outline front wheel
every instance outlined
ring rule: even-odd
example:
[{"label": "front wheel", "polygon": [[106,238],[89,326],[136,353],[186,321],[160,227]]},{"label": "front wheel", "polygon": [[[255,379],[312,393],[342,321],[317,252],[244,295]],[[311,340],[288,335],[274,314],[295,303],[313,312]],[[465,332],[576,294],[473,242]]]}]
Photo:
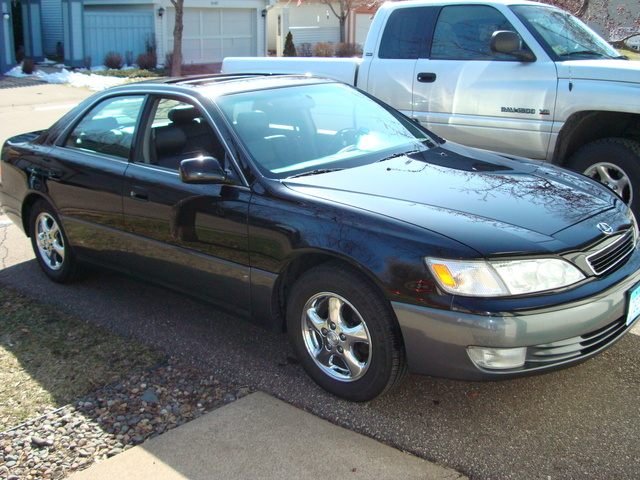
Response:
[{"label": "front wheel", "polygon": [[80,268],[57,216],[52,207],[43,200],[37,200],[32,207],[30,214],[30,234],[32,246],[37,260],[43,271],[53,280],[60,283],[68,282],[78,277],[80,273]]},{"label": "front wheel", "polygon": [[389,304],[379,293],[366,277],[346,265],[332,261],[308,271],[295,284],[290,294],[287,310],[287,321],[288,333],[303,366],[316,383],[331,393],[349,400],[361,402],[372,400],[400,383],[406,371],[406,359],[399,326]]},{"label": "front wheel", "polygon": [[569,161],[569,168],[582,173],[604,184],[620,196],[632,209],[635,215],[640,218],[640,143],[634,140],[621,138],[606,138],[589,143],[577,151]]}]

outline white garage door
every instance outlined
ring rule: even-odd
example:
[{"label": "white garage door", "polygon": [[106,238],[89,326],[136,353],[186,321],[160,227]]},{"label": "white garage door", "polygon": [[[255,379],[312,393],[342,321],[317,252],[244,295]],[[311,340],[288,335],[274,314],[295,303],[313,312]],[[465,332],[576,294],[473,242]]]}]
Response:
[{"label": "white garage door", "polygon": [[[197,64],[215,62],[221,62],[226,56],[257,56],[256,25],[256,10],[248,9],[206,9],[184,8],[183,19],[184,24],[182,50],[183,54],[183,62],[187,64],[192,63]],[[169,51],[173,50],[173,41],[171,32],[173,32],[175,15],[172,10],[168,15]]]}]

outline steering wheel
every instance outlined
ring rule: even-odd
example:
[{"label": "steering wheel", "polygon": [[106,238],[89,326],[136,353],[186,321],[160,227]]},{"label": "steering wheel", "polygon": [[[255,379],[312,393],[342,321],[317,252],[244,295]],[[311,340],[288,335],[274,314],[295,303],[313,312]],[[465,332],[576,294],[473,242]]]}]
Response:
[{"label": "steering wheel", "polygon": [[338,130],[332,137],[328,144],[327,150],[328,154],[347,151],[355,145],[362,134],[360,130],[352,127],[349,127]]}]

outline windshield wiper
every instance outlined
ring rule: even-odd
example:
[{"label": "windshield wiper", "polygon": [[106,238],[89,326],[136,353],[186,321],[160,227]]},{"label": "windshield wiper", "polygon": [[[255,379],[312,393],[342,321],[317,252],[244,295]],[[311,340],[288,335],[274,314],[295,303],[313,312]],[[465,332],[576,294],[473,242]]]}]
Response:
[{"label": "windshield wiper", "polygon": [[378,160],[378,163],[381,162],[387,161],[392,159],[404,156],[409,156],[413,154],[421,153],[423,151],[421,150],[414,150],[412,151],[402,152],[390,155],[390,156]]},{"label": "windshield wiper", "polygon": [[611,56],[600,52],[598,52],[591,50],[578,50],[580,51],[565,52],[559,55],[560,57],[583,56],[597,56],[603,58],[615,58]]},{"label": "windshield wiper", "polygon": [[314,175],[328,173],[343,170],[343,168],[334,168],[330,169],[318,169],[300,173],[298,174],[287,177],[288,178],[297,178],[301,177]]}]

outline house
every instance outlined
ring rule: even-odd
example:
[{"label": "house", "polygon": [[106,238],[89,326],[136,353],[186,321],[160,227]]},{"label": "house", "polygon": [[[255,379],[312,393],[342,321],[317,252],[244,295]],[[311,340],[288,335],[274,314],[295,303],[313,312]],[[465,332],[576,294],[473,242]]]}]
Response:
[{"label": "house", "polygon": [[[319,42],[338,43],[340,39],[340,28],[338,18],[334,15],[329,6],[319,2],[303,2],[298,5],[297,0],[280,0],[272,7],[267,7],[267,45],[268,51],[279,56],[282,55],[287,34],[291,32],[295,46],[299,49],[302,44],[315,44]],[[347,42],[363,45],[376,9],[368,7],[361,7],[351,12],[347,21]],[[333,8],[336,12],[340,11],[339,2],[333,2]]]},{"label": "house", "polygon": [[[159,63],[163,63],[166,54],[173,50],[173,31],[175,20],[175,10],[170,0],[121,0],[117,2],[109,0],[19,0],[17,14],[3,16],[0,31],[3,40],[0,49],[0,66],[3,72],[15,63],[15,48],[23,44],[25,55],[37,61],[62,50],[66,66],[80,67],[86,64],[101,65],[108,52],[113,51],[133,60],[151,44],[156,45]],[[185,64],[220,63],[225,56],[250,55],[264,55],[266,51],[266,9],[277,0],[190,0],[185,3],[183,18],[183,60]],[[0,0],[2,12],[11,12],[12,0]]]}]

